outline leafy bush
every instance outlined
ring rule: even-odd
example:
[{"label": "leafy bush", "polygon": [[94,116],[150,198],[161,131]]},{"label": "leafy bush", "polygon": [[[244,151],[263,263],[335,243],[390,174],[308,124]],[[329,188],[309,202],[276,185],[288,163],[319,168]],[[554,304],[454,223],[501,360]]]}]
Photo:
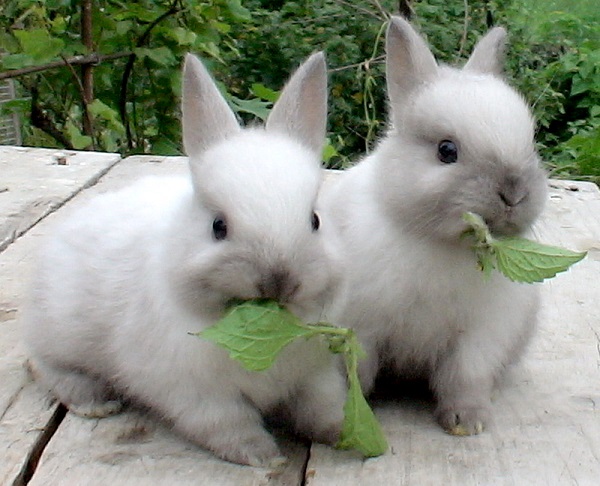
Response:
[{"label": "leafy bush", "polygon": [[[95,149],[172,154],[181,152],[178,101],[182,53],[190,50],[203,56],[222,83],[232,107],[249,123],[255,117],[264,118],[288,74],[313,50],[326,50],[330,69],[329,145],[325,154],[330,166],[344,167],[370,148],[385,128],[386,113],[383,39],[386,17],[397,10],[399,2],[388,0],[316,0],[312,1],[252,0],[222,0],[143,0],[124,2],[117,0],[94,0],[94,48],[103,55],[131,51],[137,55],[128,78],[126,74],[131,57],[105,61],[94,67],[95,99],[87,106],[94,119],[93,141]],[[510,35],[507,74],[512,84],[524,94],[533,107],[539,125],[538,142],[540,151],[554,175],[600,180],[600,40],[597,33],[600,13],[595,0],[547,0],[468,1],[462,0],[412,0],[413,20],[427,37],[437,58],[444,62],[461,64],[477,41],[493,24],[507,25]],[[73,0],[8,0],[0,8],[0,44],[11,54],[3,60],[0,69],[18,68],[87,53],[79,34],[80,2]],[[76,67],[64,68],[20,77],[23,98],[7,105],[25,115],[26,144],[88,146],[91,138],[82,129],[84,116]]]},{"label": "leafy bush", "polygon": [[[529,0],[513,1],[512,10],[508,10],[509,24],[512,28],[514,44],[510,59],[510,69],[516,84],[532,104],[539,124],[538,140],[540,151],[554,175],[600,181],[600,40],[597,27],[600,20],[600,13],[594,0],[584,0],[575,3],[561,0],[550,1],[546,4]],[[529,16],[522,15],[524,10],[530,12]]]},{"label": "leafy bush", "polygon": [[[82,108],[84,88],[79,66],[71,65],[18,77],[24,97],[8,105],[25,116],[25,142],[47,146],[61,145],[80,149],[85,147],[126,153],[145,152],[169,154],[179,153],[181,133],[176,99],[180,91],[180,65],[183,54],[191,50],[216,59],[233,47],[229,35],[232,23],[248,21],[250,15],[238,0],[216,0],[201,2],[193,0],[141,0],[125,2],[117,0],[93,0],[92,4],[93,51],[106,55],[123,54],[118,58],[99,62],[93,69],[94,99]],[[75,0],[9,0],[0,9],[0,43],[11,54],[3,58],[0,70],[24,68],[91,53],[81,34],[82,2]],[[92,128],[84,133],[85,109],[92,115]]]},{"label": "leafy bush", "polygon": [[[385,88],[383,38],[387,11],[378,10],[372,1],[362,0],[349,2],[318,0],[309,2],[265,0],[251,0],[244,3],[252,13],[252,19],[247,23],[234,26],[231,35],[236,38],[240,58],[235,58],[230,54],[220,76],[226,77],[232,93],[241,97],[256,83],[278,89],[292,70],[307,56],[316,50],[325,50],[330,70],[330,105],[329,130],[332,139],[328,155],[331,166],[344,166],[353,155],[367,151],[384,125],[385,115]],[[382,7],[391,9],[396,2],[382,1]]]}]

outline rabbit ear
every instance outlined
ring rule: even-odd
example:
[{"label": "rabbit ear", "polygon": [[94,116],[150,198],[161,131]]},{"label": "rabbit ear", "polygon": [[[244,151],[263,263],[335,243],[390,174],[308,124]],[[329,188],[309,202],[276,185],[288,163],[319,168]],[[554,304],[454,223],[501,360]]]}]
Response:
[{"label": "rabbit ear", "polygon": [[387,59],[386,64],[386,71],[388,94],[391,104],[401,106],[411,91],[422,83],[430,80],[436,76],[438,71],[437,63],[426,42],[404,18],[393,16],[391,20],[387,31],[386,44]]},{"label": "rabbit ear", "polygon": [[234,114],[221,94],[211,76],[199,59],[191,54],[186,54],[183,72],[183,93],[182,97],[183,131],[183,141],[186,154],[191,157],[196,156],[214,143],[227,137],[240,130],[240,126]]},{"label": "rabbit ear", "polygon": [[318,52],[309,57],[297,70],[291,77],[283,89],[266,122],[266,130],[283,132],[296,139],[317,154],[320,160],[326,133],[327,109],[327,72],[324,53]]},{"label": "rabbit ear", "polygon": [[504,69],[504,62],[507,33],[505,29],[501,27],[495,27],[488,32],[476,45],[468,61],[464,67],[465,70],[486,74],[501,75]]}]

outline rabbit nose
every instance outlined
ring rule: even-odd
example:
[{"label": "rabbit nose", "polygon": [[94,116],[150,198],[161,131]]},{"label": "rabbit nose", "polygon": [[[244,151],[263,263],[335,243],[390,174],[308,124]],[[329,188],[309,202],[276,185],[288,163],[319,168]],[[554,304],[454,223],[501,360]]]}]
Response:
[{"label": "rabbit nose", "polygon": [[277,300],[279,302],[288,302],[298,290],[301,284],[293,277],[289,271],[285,270],[274,270],[264,275],[258,283],[257,288],[261,298],[265,298]]},{"label": "rabbit nose", "polygon": [[522,188],[517,179],[509,176],[505,180],[503,186],[499,188],[498,195],[502,202],[508,207],[514,207],[521,203],[528,195],[528,191]]},{"label": "rabbit nose", "polygon": [[506,191],[499,191],[498,194],[502,202],[508,207],[515,207],[520,203],[526,198],[527,194],[526,192]]}]

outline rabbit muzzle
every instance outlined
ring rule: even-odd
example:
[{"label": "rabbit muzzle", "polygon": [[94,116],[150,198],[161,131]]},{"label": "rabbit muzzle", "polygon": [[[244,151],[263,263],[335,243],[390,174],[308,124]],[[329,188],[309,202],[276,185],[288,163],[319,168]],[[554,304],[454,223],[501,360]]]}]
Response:
[{"label": "rabbit muzzle", "polygon": [[300,283],[287,268],[277,268],[269,271],[263,274],[256,285],[257,290],[261,298],[273,299],[281,303],[286,303],[292,301],[294,296],[300,288]]}]

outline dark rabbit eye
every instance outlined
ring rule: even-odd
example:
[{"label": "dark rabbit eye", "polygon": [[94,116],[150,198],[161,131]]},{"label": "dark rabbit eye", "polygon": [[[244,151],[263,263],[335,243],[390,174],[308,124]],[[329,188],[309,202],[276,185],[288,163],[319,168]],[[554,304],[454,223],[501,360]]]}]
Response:
[{"label": "dark rabbit eye", "polygon": [[216,217],[213,222],[212,227],[213,234],[216,240],[224,240],[227,236],[227,225],[225,219],[221,217]]},{"label": "dark rabbit eye", "polygon": [[456,162],[458,157],[458,150],[455,143],[449,140],[442,140],[438,145],[438,159],[442,162],[446,164],[451,164]]},{"label": "dark rabbit eye", "polygon": [[320,225],[320,221],[319,216],[315,213],[317,212],[313,212],[311,218],[311,223],[313,232],[315,232],[319,229]]}]

